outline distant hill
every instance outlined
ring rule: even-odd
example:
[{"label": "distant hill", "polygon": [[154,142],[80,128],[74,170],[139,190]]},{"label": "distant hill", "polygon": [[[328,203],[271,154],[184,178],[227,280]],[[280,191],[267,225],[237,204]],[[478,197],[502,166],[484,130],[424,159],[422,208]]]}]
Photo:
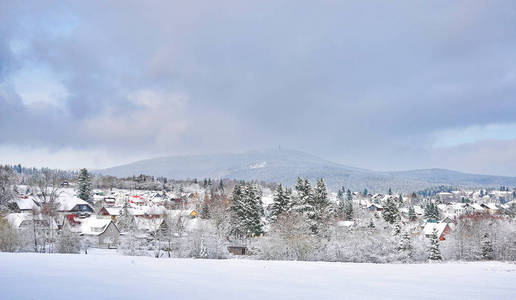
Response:
[{"label": "distant hill", "polygon": [[434,169],[391,172],[381,172],[351,167],[325,160],[316,156],[298,151],[275,149],[254,151],[239,153],[163,157],[145,160],[97,171],[102,174],[122,177],[143,174],[179,179],[194,178],[224,178],[278,182],[289,185],[294,184],[298,176],[307,177],[313,181],[322,176],[330,188],[335,189],[341,186],[355,190],[362,190],[366,188],[371,191],[384,192],[390,187],[395,191],[414,191],[439,185],[484,186],[516,186],[516,177],[510,177],[469,174],[442,169]]}]

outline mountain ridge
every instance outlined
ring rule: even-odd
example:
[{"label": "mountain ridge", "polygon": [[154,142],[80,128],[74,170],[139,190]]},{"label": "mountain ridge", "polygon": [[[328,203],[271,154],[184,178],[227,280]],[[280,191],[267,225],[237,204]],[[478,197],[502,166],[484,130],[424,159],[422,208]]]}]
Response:
[{"label": "mountain ridge", "polygon": [[413,191],[443,185],[470,187],[512,186],[516,186],[516,177],[473,174],[438,168],[383,172],[353,167],[327,160],[314,155],[295,150],[275,149],[266,149],[235,153],[224,153],[200,155],[165,156],[142,160],[131,163],[96,171],[101,174],[122,177],[142,174],[179,179],[196,178],[224,178],[276,182],[291,185],[295,183],[297,177],[306,177],[313,181],[319,177],[323,177],[330,188],[334,190],[342,186],[355,190],[386,191],[389,187],[396,191]]}]

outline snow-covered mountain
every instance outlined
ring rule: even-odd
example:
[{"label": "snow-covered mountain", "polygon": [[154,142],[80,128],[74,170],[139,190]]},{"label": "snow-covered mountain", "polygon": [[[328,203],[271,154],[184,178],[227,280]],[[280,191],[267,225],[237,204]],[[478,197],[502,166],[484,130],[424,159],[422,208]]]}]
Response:
[{"label": "snow-covered mountain", "polygon": [[516,185],[516,177],[507,177],[469,174],[442,169],[436,169],[390,172],[381,172],[351,167],[323,159],[313,155],[297,151],[278,149],[235,153],[206,155],[174,156],[150,159],[97,171],[102,174],[118,176],[129,176],[143,174],[179,179],[194,178],[224,178],[278,182],[290,185],[294,184],[298,176],[307,177],[313,180],[320,177],[324,178],[330,188],[335,189],[341,186],[355,190],[369,189],[371,191],[385,192],[389,187],[396,191],[412,191],[440,185],[483,186]]}]

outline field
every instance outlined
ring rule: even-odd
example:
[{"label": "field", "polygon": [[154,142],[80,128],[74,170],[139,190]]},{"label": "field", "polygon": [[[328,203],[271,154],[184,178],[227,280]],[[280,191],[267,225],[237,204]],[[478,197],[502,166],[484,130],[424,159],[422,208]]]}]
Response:
[{"label": "field", "polygon": [[0,290],[2,299],[269,299],[461,299],[513,299],[516,294],[516,265],[497,262],[427,264],[366,264],[309,262],[261,261],[240,259],[224,260],[180,259],[156,259],[148,257],[131,257],[95,252],[87,255],[71,255],[26,253],[20,254],[0,253]]}]

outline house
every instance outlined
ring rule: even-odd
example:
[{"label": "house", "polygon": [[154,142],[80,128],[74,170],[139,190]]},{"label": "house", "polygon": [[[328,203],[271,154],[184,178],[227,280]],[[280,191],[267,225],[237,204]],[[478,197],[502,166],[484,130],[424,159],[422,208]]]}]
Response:
[{"label": "house", "polygon": [[12,227],[16,229],[31,232],[35,232],[36,236],[45,238],[52,237],[54,232],[58,229],[56,222],[51,218],[47,218],[41,215],[35,215],[28,213],[11,213],[6,216],[7,220]]},{"label": "house", "polygon": [[30,212],[34,209],[37,209],[41,207],[41,205],[37,198],[33,196],[29,196],[25,195],[27,196],[22,196],[19,198],[13,201],[9,204],[9,208],[13,211],[22,213],[23,212]]},{"label": "house", "polygon": [[371,204],[366,208],[371,212],[383,211],[383,206],[379,204],[373,203]]},{"label": "house", "polygon": [[448,223],[444,223],[440,222],[442,223],[426,223],[423,230],[425,237],[430,238],[433,233],[434,229],[436,229],[437,233],[437,235],[441,241],[445,240],[445,235],[450,232],[450,227]]},{"label": "house", "polygon": [[58,211],[64,214],[71,214],[69,213],[76,214],[82,218],[89,217],[94,211],[93,207],[87,202],[73,195],[66,193],[64,193],[56,200],[58,204]]},{"label": "house", "polygon": [[118,207],[103,207],[99,212],[98,214],[101,216],[109,217],[113,220],[112,221],[116,223],[117,218],[120,214],[122,208]]},{"label": "house", "polygon": [[481,207],[487,210],[489,213],[494,214],[495,214],[499,212],[499,208],[493,203],[483,203],[485,204],[481,204]]},{"label": "house", "polygon": [[448,203],[452,202],[455,198],[456,197],[454,193],[448,192],[439,192],[441,193],[437,193],[437,195],[439,199],[442,203]]},{"label": "house", "polygon": [[117,247],[119,242],[120,232],[118,228],[115,224],[111,219],[98,219],[91,217],[93,218],[88,218],[81,221],[81,226],[80,235],[83,236],[88,237],[92,244],[91,246],[101,248],[113,248]]}]

